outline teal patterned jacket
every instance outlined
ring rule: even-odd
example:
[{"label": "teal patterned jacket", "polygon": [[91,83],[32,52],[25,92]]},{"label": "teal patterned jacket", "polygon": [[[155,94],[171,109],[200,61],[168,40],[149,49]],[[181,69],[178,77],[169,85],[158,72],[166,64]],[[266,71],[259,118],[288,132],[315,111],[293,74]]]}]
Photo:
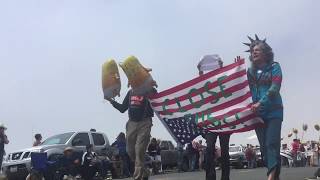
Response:
[{"label": "teal patterned jacket", "polygon": [[261,105],[258,111],[258,115],[265,121],[272,119],[276,119],[283,120],[283,106],[282,99],[280,94],[280,90],[282,81],[282,72],[279,63],[275,62],[271,62],[260,69],[253,67],[249,68],[247,72],[248,80],[252,97],[254,103],[260,102]]}]

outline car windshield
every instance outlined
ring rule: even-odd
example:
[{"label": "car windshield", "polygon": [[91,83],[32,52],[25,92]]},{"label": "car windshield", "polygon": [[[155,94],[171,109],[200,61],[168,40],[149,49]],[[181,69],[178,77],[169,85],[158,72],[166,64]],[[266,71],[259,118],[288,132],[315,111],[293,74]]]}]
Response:
[{"label": "car windshield", "polygon": [[65,144],[70,138],[74,133],[75,132],[69,132],[71,133],[67,133],[56,135],[45,140],[41,145],[48,145],[61,144]]},{"label": "car windshield", "polygon": [[236,146],[238,147],[229,147],[229,152],[239,152],[240,151],[240,147]]}]

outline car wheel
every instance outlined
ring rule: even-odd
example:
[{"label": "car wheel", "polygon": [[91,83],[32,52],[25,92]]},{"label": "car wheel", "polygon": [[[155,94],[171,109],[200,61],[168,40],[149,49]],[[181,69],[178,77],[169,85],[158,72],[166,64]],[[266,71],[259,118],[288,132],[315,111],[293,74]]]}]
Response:
[{"label": "car wheel", "polygon": [[182,169],[185,173],[186,172],[189,170],[189,166],[188,162],[184,161],[182,165]]},{"label": "car wheel", "polygon": [[240,169],[244,168],[244,166],[243,162],[238,162],[237,167],[236,165],[236,169]]}]

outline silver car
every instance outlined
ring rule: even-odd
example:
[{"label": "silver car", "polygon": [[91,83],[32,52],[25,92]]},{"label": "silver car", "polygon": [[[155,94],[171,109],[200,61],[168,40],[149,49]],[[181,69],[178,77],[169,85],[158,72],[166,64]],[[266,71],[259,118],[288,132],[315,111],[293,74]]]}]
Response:
[{"label": "silver car", "polygon": [[245,147],[244,147],[240,145],[238,146],[234,145],[230,145],[229,148],[230,161],[230,165],[240,169],[248,165],[248,163],[245,156]]},{"label": "silver car", "polygon": [[31,166],[31,152],[46,152],[49,160],[53,161],[63,154],[63,152],[66,147],[70,147],[74,148],[78,152],[84,152],[86,149],[86,145],[93,144],[94,151],[99,154],[106,153],[110,149],[110,145],[107,136],[103,133],[87,131],[83,131],[79,132],[70,132],[57,135],[51,137],[47,139],[39,146],[34,147],[13,152],[9,154],[5,159],[3,163],[2,169],[9,179],[25,178],[30,170]]}]

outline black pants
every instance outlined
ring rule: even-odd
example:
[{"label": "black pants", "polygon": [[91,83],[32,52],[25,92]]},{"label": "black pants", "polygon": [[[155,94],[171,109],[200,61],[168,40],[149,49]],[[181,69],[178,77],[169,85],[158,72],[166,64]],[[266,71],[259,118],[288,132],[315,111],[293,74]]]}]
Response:
[{"label": "black pants", "polygon": [[3,160],[4,154],[5,154],[4,150],[0,150],[0,169],[1,171]]},{"label": "black pants", "polygon": [[82,175],[84,180],[92,180],[96,173],[100,171],[100,167],[97,166],[99,165],[95,165],[93,166],[83,166],[82,173]]},{"label": "black pants", "polygon": [[81,166],[77,165],[69,165],[66,167],[60,167],[59,169],[60,173],[62,176],[65,175],[78,176],[76,175],[80,174],[81,170]]},{"label": "black pants", "polygon": [[219,135],[216,133],[208,133],[206,136],[207,147],[206,151],[206,155],[205,159],[206,163],[206,180],[216,180],[216,173],[215,169],[216,165],[215,158],[215,145],[218,135],[219,137],[220,141],[221,153],[221,159],[222,171],[221,180],[229,180],[230,172],[230,165],[229,146],[230,134],[221,134]]},{"label": "black pants", "polygon": [[92,180],[96,173],[100,173],[98,174],[103,178],[107,177],[108,171],[112,172],[112,165],[109,161],[105,160],[101,160],[103,161],[99,161],[95,163],[91,166],[83,166],[81,172],[83,173],[81,174],[85,180]]}]

